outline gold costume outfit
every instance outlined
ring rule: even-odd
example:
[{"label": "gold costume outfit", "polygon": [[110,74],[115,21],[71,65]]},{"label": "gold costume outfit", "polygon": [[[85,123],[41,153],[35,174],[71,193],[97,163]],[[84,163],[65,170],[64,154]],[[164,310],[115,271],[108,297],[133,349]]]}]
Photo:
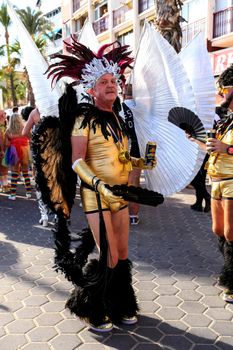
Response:
[{"label": "gold costume outfit", "polygon": [[[88,138],[85,162],[93,173],[94,174],[105,183],[111,186],[122,184],[127,184],[128,180],[129,170],[126,164],[119,161],[119,146],[123,147],[126,151],[128,148],[128,139],[125,135],[121,135],[122,139],[120,144],[116,144],[112,136],[108,136],[108,139],[105,138],[102,132],[100,124],[97,124],[94,129],[89,123],[85,127],[81,126],[83,122],[84,116],[79,116],[76,120],[72,132],[72,136],[80,136]],[[99,211],[95,192],[82,184],[80,190],[84,213],[91,213]],[[102,210],[110,210],[109,204],[104,199],[101,194],[101,202]],[[126,207],[128,203],[124,202],[120,209],[122,209]]]},{"label": "gold costume outfit", "polygon": [[[212,181],[211,196],[212,198],[217,199],[225,198],[228,199],[233,199],[233,156],[226,153],[218,153],[214,152],[210,154],[209,159],[207,163],[207,171]],[[233,129],[231,129],[233,122],[231,122],[226,131],[221,134],[217,133],[217,139],[221,140],[225,144],[233,145]]]}]

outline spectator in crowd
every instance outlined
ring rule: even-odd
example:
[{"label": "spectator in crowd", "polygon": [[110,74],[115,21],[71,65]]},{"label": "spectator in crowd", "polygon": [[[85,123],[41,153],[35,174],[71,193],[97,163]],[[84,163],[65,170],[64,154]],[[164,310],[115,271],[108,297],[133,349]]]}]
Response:
[{"label": "spectator in crowd", "polygon": [[[40,116],[39,112],[37,108],[33,109],[33,107],[27,119],[27,121],[22,131],[22,135],[31,138],[31,134],[35,126],[40,120]],[[41,192],[37,190],[36,191],[36,197],[37,195],[38,204],[41,216],[39,220],[39,222],[43,227],[47,227],[48,226],[49,212],[47,205],[43,203],[41,196]],[[23,112],[26,119],[26,114],[28,113],[29,109],[28,110]],[[27,107],[30,108],[32,107]]]},{"label": "spectator in crowd", "polygon": [[8,192],[8,168],[6,164],[3,164],[4,157],[5,151],[5,136],[7,125],[7,119],[6,114],[4,110],[0,110],[0,188],[1,192]]},{"label": "spectator in crowd", "polygon": [[14,106],[12,109],[12,113],[18,113],[19,111],[19,107],[18,106]]},{"label": "spectator in crowd", "polygon": [[25,122],[28,120],[30,114],[34,108],[30,106],[26,106],[26,107],[22,109],[21,113],[22,117]]},{"label": "spectator in crowd", "polygon": [[18,183],[20,173],[22,172],[25,184],[26,194],[26,198],[31,198],[31,183],[29,173],[30,155],[29,144],[29,138],[22,135],[22,132],[24,125],[22,117],[17,113],[13,113],[10,119],[9,124],[6,131],[6,147],[8,148],[6,160],[11,170],[11,179],[10,194],[8,198],[15,201],[16,197],[17,181]]}]

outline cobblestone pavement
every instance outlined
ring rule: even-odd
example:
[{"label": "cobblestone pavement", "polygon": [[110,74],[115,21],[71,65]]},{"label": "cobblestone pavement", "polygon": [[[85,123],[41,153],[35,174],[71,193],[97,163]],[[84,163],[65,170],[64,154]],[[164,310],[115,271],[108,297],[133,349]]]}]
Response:
[{"label": "cobblestone pavement", "polygon": [[[64,308],[65,302],[72,288],[71,284],[53,270],[53,246],[51,228],[43,228],[38,224],[39,216],[34,194],[32,199],[26,199],[22,188],[22,196],[18,196],[15,202],[8,200],[6,195],[0,194],[0,350],[14,350],[18,349],[33,350],[69,350],[73,349],[88,350],[116,349],[125,350],[194,350],[233,349],[233,305],[224,303],[220,296],[222,290],[217,284],[216,279],[222,264],[222,259],[217,249],[216,239],[211,233],[211,223],[210,214],[194,212],[189,207],[194,201],[193,190],[188,189],[165,200],[164,204],[156,208],[141,207],[141,220],[139,225],[131,228],[130,245],[130,258],[134,263],[134,286],[140,305],[140,316],[138,324],[133,326],[125,326],[117,325],[111,333],[100,335],[89,331],[85,324],[73,316]],[[75,232],[85,226],[85,219],[77,199],[73,212],[71,229]]]}]

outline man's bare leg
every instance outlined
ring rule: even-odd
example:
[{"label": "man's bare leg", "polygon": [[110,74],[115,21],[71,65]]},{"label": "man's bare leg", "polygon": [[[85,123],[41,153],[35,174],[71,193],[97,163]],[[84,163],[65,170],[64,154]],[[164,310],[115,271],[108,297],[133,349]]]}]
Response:
[{"label": "man's bare leg", "polygon": [[[109,253],[108,266],[114,268],[117,264],[119,259],[123,259],[121,260],[127,259],[128,255],[128,246],[129,228],[128,207],[115,213],[111,213],[110,211],[103,211],[103,215],[106,229],[107,238],[109,246]],[[93,234],[96,243],[99,250],[99,213],[90,213],[92,214],[87,214],[87,218],[88,222]]]}]

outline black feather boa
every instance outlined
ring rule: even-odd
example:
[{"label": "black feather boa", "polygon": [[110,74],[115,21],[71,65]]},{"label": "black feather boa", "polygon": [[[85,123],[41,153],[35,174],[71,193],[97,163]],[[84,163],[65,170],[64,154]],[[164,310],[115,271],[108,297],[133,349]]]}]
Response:
[{"label": "black feather boa", "polygon": [[95,242],[90,229],[86,228],[77,234],[76,243],[78,240],[79,244],[78,246],[73,252],[71,249],[71,241],[70,232],[67,224],[67,220],[62,217],[58,216],[55,230],[53,230],[55,247],[55,256],[54,260],[55,264],[54,267],[57,272],[59,271],[63,273],[68,281],[71,281],[74,285],[79,286],[83,286],[87,283],[86,278],[83,273],[83,268],[86,264],[88,260],[88,256],[93,252],[95,246]]}]

